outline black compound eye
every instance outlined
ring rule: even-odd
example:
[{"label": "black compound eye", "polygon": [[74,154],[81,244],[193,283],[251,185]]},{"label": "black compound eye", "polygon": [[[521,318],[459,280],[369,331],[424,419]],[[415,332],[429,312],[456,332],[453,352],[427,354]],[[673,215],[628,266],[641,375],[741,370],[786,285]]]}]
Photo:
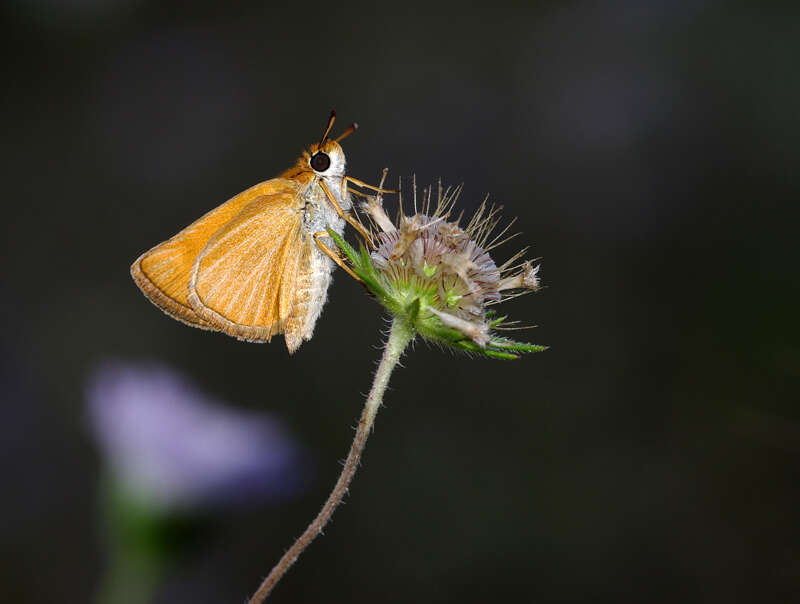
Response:
[{"label": "black compound eye", "polygon": [[327,170],[330,166],[330,157],[326,154],[321,152],[317,152],[311,157],[310,164],[313,169],[318,172],[323,172]]}]

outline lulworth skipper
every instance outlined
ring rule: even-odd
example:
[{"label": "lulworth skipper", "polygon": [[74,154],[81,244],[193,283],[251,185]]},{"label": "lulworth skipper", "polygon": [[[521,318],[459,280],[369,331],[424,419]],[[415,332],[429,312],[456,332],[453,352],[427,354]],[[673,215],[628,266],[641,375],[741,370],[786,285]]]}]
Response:
[{"label": "lulworth skipper", "polygon": [[169,239],[141,255],[130,268],[133,279],[148,299],[168,315],[191,326],[222,332],[239,339],[254,342],[268,342],[274,334],[283,334],[290,354],[310,338],[327,296],[334,261],[347,270],[333,251],[319,239],[328,237],[327,227],[341,234],[347,221],[366,237],[363,227],[353,217],[349,183],[375,190],[382,190],[345,175],[345,156],[339,142],[356,130],[355,123],[335,140],[327,138],[336,117],[333,111],[321,140],[302,153],[295,165],[275,178],[252,186],[206,214]]}]

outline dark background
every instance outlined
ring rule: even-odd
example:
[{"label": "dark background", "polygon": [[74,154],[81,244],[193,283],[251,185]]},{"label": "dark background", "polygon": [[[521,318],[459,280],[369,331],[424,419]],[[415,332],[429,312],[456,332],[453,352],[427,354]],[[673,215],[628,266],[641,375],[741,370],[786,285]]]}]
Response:
[{"label": "dark background", "polygon": [[526,335],[552,350],[514,362],[474,360],[417,344],[396,375],[347,503],[275,592],[276,602],[784,602],[799,597],[800,453],[797,235],[800,21],[796,4],[674,1],[489,3],[479,15],[460,3],[443,9],[402,3],[239,5],[118,0],[108,3],[13,0],[3,7],[3,76],[2,363],[0,601],[90,602],[104,568],[97,499],[101,460],[86,428],[84,383],[93,366],[106,359],[162,361],[232,404],[280,415],[314,458],[313,486],[298,500],[224,513],[175,567],[161,590],[159,602],[242,602],[320,506],[344,458],[386,327],[380,308],[340,271],[314,338],[290,358],[280,339],[267,346],[249,345],[172,322],[144,300],[127,274],[132,259],[232,195],[291,166],[302,146],[317,139],[332,106],[340,117],[337,132],[356,119],[362,128],[344,144],[351,174],[373,183],[385,165],[394,177],[415,174],[420,182],[466,183],[460,206],[471,212],[488,191],[524,234],[495,255],[500,260],[525,244],[542,260],[543,291],[504,306],[514,318],[541,326]]}]

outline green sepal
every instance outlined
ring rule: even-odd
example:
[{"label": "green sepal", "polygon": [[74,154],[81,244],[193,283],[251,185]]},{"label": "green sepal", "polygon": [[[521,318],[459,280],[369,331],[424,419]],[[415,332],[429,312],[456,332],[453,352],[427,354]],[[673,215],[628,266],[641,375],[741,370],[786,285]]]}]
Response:
[{"label": "green sepal", "polygon": [[519,355],[515,355],[510,353],[500,352],[493,350],[489,349],[485,349],[482,353],[486,356],[503,360],[515,360],[519,358]]},{"label": "green sepal", "polygon": [[444,326],[436,319],[437,327],[429,325],[430,322],[426,322],[423,329],[418,330],[422,336],[432,340],[442,342],[452,346],[459,347],[459,344],[464,341],[472,343],[463,333],[457,330]]},{"label": "green sepal", "polygon": [[511,350],[519,352],[528,353],[539,352],[547,350],[548,346],[539,345],[509,340],[505,338],[492,338],[489,344],[489,346],[495,349],[506,350]]},{"label": "green sepal", "polygon": [[362,244],[360,247],[360,253],[361,265],[366,268],[367,268],[374,273],[375,271],[374,267],[371,260],[369,252]]},{"label": "green sepal", "polygon": [[492,338],[485,347],[481,347],[471,340],[467,339],[463,339],[453,344],[453,346],[467,351],[499,359],[512,360],[519,358],[519,353],[541,352],[549,347],[526,343],[516,342],[502,338]]},{"label": "green sepal", "polygon": [[385,288],[378,274],[373,265],[367,250],[362,245],[359,253],[338,233],[328,227],[327,232],[334,240],[337,246],[345,255],[350,262],[354,273],[362,280],[369,291],[381,299],[381,303],[384,304],[388,301],[388,296]]},{"label": "green sepal", "polygon": [[411,303],[406,306],[406,312],[409,324],[412,325],[416,325],[420,310],[420,302],[419,298],[415,298]]},{"label": "green sepal", "polygon": [[[507,316],[503,316],[491,320],[489,323],[489,327],[495,327],[503,323],[508,317]],[[486,319],[487,318],[488,319],[495,315],[497,313],[492,312],[491,316],[487,313]]]},{"label": "green sepal", "polygon": [[514,360],[520,357],[518,355],[507,352],[503,352],[492,349],[488,344],[487,347],[481,347],[471,340],[467,339],[464,339],[454,344],[454,347],[473,353],[479,354],[490,357],[506,360]]},{"label": "green sepal", "polygon": [[355,250],[340,234],[328,227],[327,230],[328,234],[332,237],[337,245],[340,249],[354,265],[358,265],[358,255]]}]

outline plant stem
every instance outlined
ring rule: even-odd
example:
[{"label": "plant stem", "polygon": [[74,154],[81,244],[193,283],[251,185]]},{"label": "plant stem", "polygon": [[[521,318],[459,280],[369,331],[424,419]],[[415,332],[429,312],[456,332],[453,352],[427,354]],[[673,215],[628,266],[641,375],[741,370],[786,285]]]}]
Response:
[{"label": "plant stem", "polygon": [[162,576],[162,570],[159,566],[158,561],[147,558],[134,552],[117,552],[110,563],[110,567],[102,584],[96,600],[98,604],[145,604],[154,598],[155,591]]},{"label": "plant stem", "polygon": [[368,437],[373,425],[376,414],[381,404],[391,374],[398,362],[405,348],[414,336],[414,330],[404,321],[395,319],[371,388],[365,403],[355,436],[342,471],[332,491],[320,512],[274,567],[251,598],[248,604],[261,604],[268,596],[277,583],[305,549],[322,531],[346,493],[357,468]]},{"label": "plant stem", "polygon": [[97,604],[144,604],[151,602],[169,561],[168,553],[164,546],[164,535],[166,528],[166,517],[153,508],[143,505],[112,480],[106,478],[102,495],[105,530],[108,542],[108,567],[95,600]]}]

